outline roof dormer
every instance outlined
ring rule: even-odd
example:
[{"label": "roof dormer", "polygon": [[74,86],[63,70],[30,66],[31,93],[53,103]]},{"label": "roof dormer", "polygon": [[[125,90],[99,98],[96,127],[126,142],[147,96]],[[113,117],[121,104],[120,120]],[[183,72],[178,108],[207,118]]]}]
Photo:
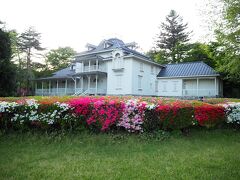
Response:
[{"label": "roof dormer", "polygon": [[109,41],[105,40],[104,40],[103,44],[105,50],[106,49],[113,45],[113,43]]},{"label": "roof dormer", "polygon": [[86,47],[88,51],[90,51],[96,49],[96,46],[91,44],[87,43],[85,47]]}]

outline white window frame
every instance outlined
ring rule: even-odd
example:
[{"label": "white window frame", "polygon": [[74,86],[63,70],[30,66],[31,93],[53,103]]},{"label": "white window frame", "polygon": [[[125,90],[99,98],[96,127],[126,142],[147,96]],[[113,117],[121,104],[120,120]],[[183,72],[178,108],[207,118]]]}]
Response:
[{"label": "white window frame", "polygon": [[155,66],[151,65],[151,74],[154,74],[154,67]]},{"label": "white window frame", "polygon": [[138,76],[138,90],[142,90],[142,82],[143,76],[139,75]]},{"label": "white window frame", "polygon": [[143,66],[144,66],[142,62],[140,62],[139,67],[140,72],[144,72],[144,70]]},{"label": "white window frame", "polygon": [[173,92],[177,92],[177,87],[178,81],[173,81]]},{"label": "white window frame", "polygon": [[163,88],[162,92],[163,90],[163,92],[167,92],[167,85],[168,81],[164,81],[162,82]]},{"label": "white window frame", "polygon": [[116,90],[121,90],[122,88],[122,74],[117,74],[116,77]]},{"label": "white window frame", "polygon": [[155,84],[155,92],[158,92],[158,81],[156,79]]}]

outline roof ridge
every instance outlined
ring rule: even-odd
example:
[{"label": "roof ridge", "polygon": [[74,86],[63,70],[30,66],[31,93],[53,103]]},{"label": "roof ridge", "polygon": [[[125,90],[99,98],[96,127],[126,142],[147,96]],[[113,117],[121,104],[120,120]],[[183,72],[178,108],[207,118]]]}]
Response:
[{"label": "roof ridge", "polygon": [[172,65],[185,64],[199,63],[207,64],[202,61],[190,61],[188,62],[181,62],[177,63],[163,64],[164,65]]}]

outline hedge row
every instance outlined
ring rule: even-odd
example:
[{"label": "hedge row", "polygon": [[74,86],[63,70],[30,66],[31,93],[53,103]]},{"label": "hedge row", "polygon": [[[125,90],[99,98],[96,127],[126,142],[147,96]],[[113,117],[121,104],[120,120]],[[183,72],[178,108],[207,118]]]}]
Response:
[{"label": "hedge row", "polygon": [[123,98],[105,98],[83,97],[67,100],[66,102],[55,102],[51,101],[41,102],[40,103],[33,99],[26,99],[16,102],[0,102],[0,128],[4,130],[12,129],[17,130],[39,129],[44,130],[63,130],[78,131],[82,129],[88,129],[92,131],[100,131],[105,132],[115,130],[120,131],[137,132],[152,131],[161,129],[166,130],[184,129],[194,126],[213,127],[221,123],[240,123],[240,103],[220,105],[212,105],[204,103],[193,103],[189,101],[178,101],[164,102],[158,99],[148,99],[148,101],[138,98],[133,99]]}]

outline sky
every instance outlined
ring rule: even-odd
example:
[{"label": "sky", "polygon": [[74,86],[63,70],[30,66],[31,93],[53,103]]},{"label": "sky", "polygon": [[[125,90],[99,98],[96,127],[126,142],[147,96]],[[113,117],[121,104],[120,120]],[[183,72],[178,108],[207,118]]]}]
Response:
[{"label": "sky", "polygon": [[146,52],[153,47],[154,39],[159,32],[159,25],[164,21],[167,14],[173,9],[182,16],[185,23],[188,23],[189,31],[193,30],[192,41],[204,41],[207,31],[203,21],[201,9],[204,5],[205,0],[6,0],[1,2],[0,13],[0,20],[6,23],[7,29],[14,29],[21,33],[32,25],[37,31],[41,33],[41,38],[42,46],[49,50],[61,47],[69,46],[73,48],[78,52],[85,50],[85,46],[88,42],[97,46],[101,40],[111,38],[117,38],[121,39],[125,42],[137,42],[140,47],[139,51]]}]

